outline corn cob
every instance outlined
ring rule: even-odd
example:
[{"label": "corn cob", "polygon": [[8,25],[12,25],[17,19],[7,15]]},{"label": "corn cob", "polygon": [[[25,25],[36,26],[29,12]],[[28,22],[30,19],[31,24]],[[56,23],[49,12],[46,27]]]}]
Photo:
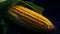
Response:
[{"label": "corn cob", "polygon": [[11,7],[9,12],[15,17],[19,20],[22,20],[24,23],[29,24],[27,25],[33,28],[40,29],[38,30],[42,29],[46,29],[45,30],[49,29],[49,30],[54,28],[53,24],[45,17],[43,15],[39,14],[33,10],[31,10],[23,6],[19,5],[16,5]]}]

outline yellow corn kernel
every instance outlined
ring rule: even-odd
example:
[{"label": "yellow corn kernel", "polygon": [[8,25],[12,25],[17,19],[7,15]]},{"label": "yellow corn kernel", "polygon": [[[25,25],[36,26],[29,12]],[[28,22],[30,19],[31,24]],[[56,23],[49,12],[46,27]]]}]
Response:
[{"label": "yellow corn kernel", "polygon": [[14,14],[16,15],[12,15],[18,19],[23,21],[31,27],[33,28],[42,29],[53,29],[54,27],[52,23],[45,17],[43,15],[39,14],[36,12],[25,7],[20,5],[17,5],[10,8],[10,13]]}]

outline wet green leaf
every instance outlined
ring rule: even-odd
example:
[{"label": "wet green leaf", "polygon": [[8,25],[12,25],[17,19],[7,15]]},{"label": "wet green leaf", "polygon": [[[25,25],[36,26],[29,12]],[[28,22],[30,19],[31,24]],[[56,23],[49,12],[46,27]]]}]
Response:
[{"label": "wet green leaf", "polygon": [[0,0],[0,2],[3,2],[7,0],[5,0]]},{"label": "wet green leaf", "polygon": [[22,1],[17,2],[21,4],[22,4],[22,5],[27,7],[28,8],[29,8],[41,14],[42,14],[42,13],[44,10],[42,7],[38,6],[31,2],[25,1],[26,2]]},{"label": "wet green leaf", "polygon": [[3,34],[7,34],[8,28],[10,27],[6,26],[3,26]]},{"label": "wet green leaf", "polygon": [[8,24],[5,23],[3,18],[1,22],[0,20],[0,27],[4,28],[3,29],[2,33],[3,31],[3,34],[6,34],[8,29]]},{"label": "wet green leaf", "polygon": [[35,10],[37,12],[41,14],[43,14],[41,13],[45,10],[41,7],[36,5],[31,2],[27,2],[30,6],[31,4],[31,8]]},{"label": "wet green leaf", "polygon": [[1,2],[0,5],[0,20],[2,20],[2,18],[7,17],[4,15],[6,15],[9,9],[12,5],[14,3],[18,1],[16,0],[6,0],[8,1]]}]

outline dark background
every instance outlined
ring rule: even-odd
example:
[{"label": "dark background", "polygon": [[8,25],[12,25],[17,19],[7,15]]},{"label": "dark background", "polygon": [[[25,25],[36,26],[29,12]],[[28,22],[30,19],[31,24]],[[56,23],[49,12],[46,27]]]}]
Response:
[{"label": "dark background", "polygon": [[[45,9],[43,13],[44,17],[45,16],[52,21],[52,23],[56,26],[56,30],[52,31],[53,32],[45,33],[46,34],[60,34],[60,14],[59,9],[57,5],[58,3],[57,4],[56,0],[35,0],[34,3],[39,6],[43,7]],[[37,34],[38,34],[38,33],[38,32],[32,30],[22,27],[21,27],[17,25],[15,23],[13,27],[13,24],[11,24],[11,28],[9,29],[8,34],[15,34],[19,33],[20,34],[35,34],[33,33]],[[39,33],[40,34],[41,34],[43,33]],[[9,22],[11,22],[10,20]]]},{"label": "dark background", "polygon": [[60,3],[57,3],[57,0],[36,0],[36,2],[35,3],[40,6],[46,9],[45,10],[43,13],[44,17],[45,16],[52,21],[52,23],[56,26],[56,30],[50,33],[53,34],[60,34],[60,12],[58,4]]}]

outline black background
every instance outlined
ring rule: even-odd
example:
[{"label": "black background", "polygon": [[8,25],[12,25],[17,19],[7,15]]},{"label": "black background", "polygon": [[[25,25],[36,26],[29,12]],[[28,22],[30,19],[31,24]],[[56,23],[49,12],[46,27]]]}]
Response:
[{"label": "black background", "polygon": [[36,0],[36,2],[35,3],[40,6],[44,8],[45,10],[43,13],[44,17],[45,16],[52,21],[52,23],[56,26],[56,30],[50,33],[53,34],[60,34],[60,14],[59,5],[58,7],[59,3],[58,4],[57,0]]}]

